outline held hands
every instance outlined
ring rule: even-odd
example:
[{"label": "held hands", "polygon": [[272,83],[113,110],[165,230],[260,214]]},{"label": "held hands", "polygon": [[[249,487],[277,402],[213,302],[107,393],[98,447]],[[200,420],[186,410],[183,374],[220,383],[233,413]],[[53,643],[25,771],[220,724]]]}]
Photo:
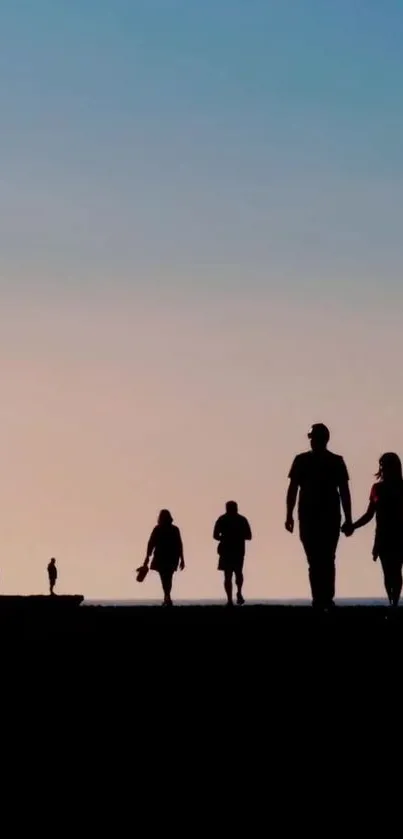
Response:
[{"label": "held hands", "polygon": [[350,537],[354,532],[354,524],[351,522],[349,522],[345,521],[341,528],[341,532],[347,537]]},{"label": "held hands", "polygon": [[288,516],[285,523],[285,529],[291,534],[293,533],[294,529],[294,520],[292,516]]}]

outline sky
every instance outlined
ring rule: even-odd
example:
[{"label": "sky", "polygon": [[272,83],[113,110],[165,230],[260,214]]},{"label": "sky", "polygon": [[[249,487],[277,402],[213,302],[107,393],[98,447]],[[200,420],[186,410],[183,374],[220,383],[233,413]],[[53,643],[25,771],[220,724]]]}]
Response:
[{"label": "sky", "polygon": [[[326,421],[332,432],[331,447],[347,459],[356,516],[364,511],[380,453],[392,449],[403,455],[401,370],[403,173],[403,7],[397,0],[203,0],[3,0],[0,9],[0,300],[2,479],[0,483],[0,589],[6,593],[46,591],[46,562],[54,554],[59,563],[60,591],[100,598],[132,598],[159,595],[154,574],[140,587],[133,578],[160,507],[169,507],[182,532],[188,568],[175,580],[175,595],[186,598],[221,596],[212,526],[229,498],[235,498],[251,522],[254,538],[247,557],[245,595],[255,598],[308,596],[308,581],[301,545],[284,530],[286,478],[293,456],[307,445],[306,434],[311,422]],[[370,596],[382,593],[380,569],[372,563],[370,527],[339,544],[338,583],[339,596]]]}]

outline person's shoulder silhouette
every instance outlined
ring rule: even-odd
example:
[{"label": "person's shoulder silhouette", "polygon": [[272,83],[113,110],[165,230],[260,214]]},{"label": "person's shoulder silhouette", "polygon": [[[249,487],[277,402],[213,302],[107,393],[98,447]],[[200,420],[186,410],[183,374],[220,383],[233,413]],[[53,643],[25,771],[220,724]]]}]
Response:
[{"label": "person's shoulder silhouette", "polygon": [[289,475],[290,480],[295,481],[301,488],[318,483],[324,483],[334,484],[338,486],[349,479],[347,468],[343,457],[326,449],[323,451],[307,451],[299,454],[295,457],[290,470]]},{"label": "person's shoulder silhouette", "polygon": [[372,484],[370,492],[370,501],[375,504],[377,504],[382,493],[382,482],[379,480]]},{"label": "person's shoulder silhouette", "polygon": [[349,480],[348,474],[344,459],[341,455],[336,454],[328,449],[328,444],[330,437],[329,429],[323,423],[318,423],[312,426],[308,435],[311,445],[310,450],[298,454],[294,459],[288,477],[302,487],[306,484],[310,484],[327,482],[339,485]]},{"label": "person's shoulder silhouette", "polygon": [[237,540],[242,541],[251,539],[251,531],[248,519],[243,515],[239,513],[237,501],[229,501],[226,505],[226,511],[217,520],[214,530],[215,538],[220,538],[224,540]]}]

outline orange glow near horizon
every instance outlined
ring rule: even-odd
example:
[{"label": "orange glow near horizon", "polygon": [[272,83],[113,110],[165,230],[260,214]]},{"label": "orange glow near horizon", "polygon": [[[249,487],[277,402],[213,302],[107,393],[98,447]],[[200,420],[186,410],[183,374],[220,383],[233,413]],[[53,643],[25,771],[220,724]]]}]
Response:
[{"label": "orange glow near horizon", "polygon": [[[331,447],[344,455],[350,472],[355,513],[363,512],[379,454],[386,448],[399,448],[400,416],[393,385],[399,378],[400,325],[390,320],[381,340],[373,341],[374,325],[369,314],[344,320],[340,331],[340,310],[302,312],[278,301],[270,303],[262,298],[245,304],[224,302],[213,307],[162,306],[152,303],[86,307],[79,304],[19,311],[19,316],[3,313],[2,399],[3,480],[1,486],[1,587],[4,594],[46,591],[46,563],[52,554],[58,559],[61,592],[81,592],[88,598],[139,598],[159,596],[159,585],[153,574],[141,588],[135,581],[133,571],[143,558],[146,541],[160,507],[169,507],[182,531],[188,569],[175,580],[175,596],[189,598],[222,596],[215,546],[211,538],[213,523],[228,497],[235,497],[251,522],[254,539],[247,556],[245,593],[252,598],[309,596],[306,569],[298,538],[284,533],[284,500],[289,466],[296,451],[306,448],[306,431],[313,420],[326,420],[332,431]],[[371,527],[348,541],[341,539],[338,566],[338,596],[368,596],[382,593],[380,573],[370,560]]]}]

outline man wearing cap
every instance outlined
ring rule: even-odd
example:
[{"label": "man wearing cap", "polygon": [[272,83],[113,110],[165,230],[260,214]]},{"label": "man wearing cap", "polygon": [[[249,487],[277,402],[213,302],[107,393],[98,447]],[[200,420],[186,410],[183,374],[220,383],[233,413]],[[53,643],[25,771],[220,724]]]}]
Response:
[{"label": "man wearing cap", "polygon": [[288,532],[292,533],[294,529],[293,514],[298,495],[298,513],[300,538],[308,561],[309,577],[312,595],[312,605],[320,608],[327,609],[334,605],[335,587],[335,560],[341,525],[341,516],[340,503],[343,509],[346,530],[350,528],[352,520],[348,472],[344,459],[328,450],[330,435],[328,428],[320,422],[312,426],[308,436],[310,440],[311,450],[295,456],[289,475],[290,481],[286,499],[287,513],[285,526]]}]

